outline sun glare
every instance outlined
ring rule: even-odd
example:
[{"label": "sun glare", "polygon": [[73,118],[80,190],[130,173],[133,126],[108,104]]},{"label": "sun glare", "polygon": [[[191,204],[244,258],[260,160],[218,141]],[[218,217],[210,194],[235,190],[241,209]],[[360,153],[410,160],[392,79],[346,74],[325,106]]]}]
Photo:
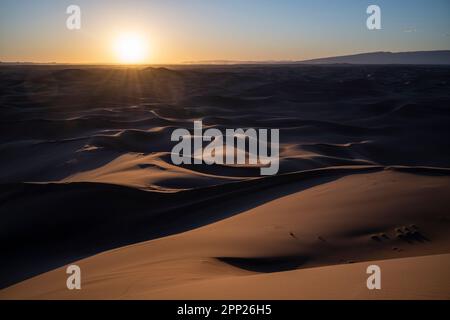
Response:
[{"label": "sun glare", "polygon": [[148,57],[148,44],[143,37],[137,34],[128,33],[126,34],[122,34],[116,39],[114,47],[117,56],[118,62],[126,64],[137,64],[145,62]]}]

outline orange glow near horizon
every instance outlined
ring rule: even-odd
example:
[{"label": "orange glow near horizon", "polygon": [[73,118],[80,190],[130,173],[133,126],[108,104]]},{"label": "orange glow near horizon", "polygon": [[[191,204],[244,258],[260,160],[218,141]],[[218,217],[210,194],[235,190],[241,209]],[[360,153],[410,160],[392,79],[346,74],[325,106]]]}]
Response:
[{"label": "orange glow near horizon", "polygon": [[138,33],[122,33],[115,39],[113,48],[116,54],[117,62],[123,64],[140,64],[148,62],[149,56],[149,44],[147,40]]}]

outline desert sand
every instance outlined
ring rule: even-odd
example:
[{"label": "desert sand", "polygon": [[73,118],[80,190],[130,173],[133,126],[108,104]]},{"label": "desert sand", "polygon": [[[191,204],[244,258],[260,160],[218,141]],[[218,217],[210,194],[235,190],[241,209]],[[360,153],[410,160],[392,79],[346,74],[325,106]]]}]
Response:
[{"label": "desert sand", "polygon": [[[450,139],[450,68],[441,66],[202,66],[131,68],[88,66],[2,66],[0,70],[1,91],[0,154],[0,238],[1,244],[0,299],[450,299]],[[170,134],[176,128],[192,129],[193,120],[201,120],[208,128],[280,128],[280,171],[278,175],[261,177],[257,166],[207,165],[173,165],[170,160],[171,147]],[[66,289],[66,266],[78,264],[82,271],[82,290]],[[382,273],[382,290],[368,290],[366,268],[372,264],[380,265]]]}]

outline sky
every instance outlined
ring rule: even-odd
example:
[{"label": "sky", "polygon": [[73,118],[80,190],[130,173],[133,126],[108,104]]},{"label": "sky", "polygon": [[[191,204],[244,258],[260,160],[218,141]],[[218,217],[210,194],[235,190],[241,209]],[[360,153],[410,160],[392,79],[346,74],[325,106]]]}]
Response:
[{"label": "sky", "polygon": [[[54,62],[59,63],[121,63],[117,48],[117,39],[124,34],[136,34],[147,50],[141,63],[154,64],[171,64],[192,61],[217,60],[260,61],[277,60],[299,60],[376,51],[450,50],[450,0],[440,0],[273,0],[123,0],[0,0],[0,61]],[[368,30],[366,26],[367,15],[366,10],[371,3],[381,7],[381,30]],[[69,30],[66,26],[67,15],[66,8],[70,5],[78,5],[81,9],[81,30]]]}]

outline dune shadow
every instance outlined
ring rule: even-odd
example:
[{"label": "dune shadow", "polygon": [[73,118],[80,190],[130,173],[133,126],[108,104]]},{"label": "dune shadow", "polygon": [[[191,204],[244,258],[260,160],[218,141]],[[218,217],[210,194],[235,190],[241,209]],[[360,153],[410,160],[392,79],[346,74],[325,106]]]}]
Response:
[{"label": "dune shadow", "polygon": [[216,259],[223,262],[238,268],[250,271],[264,273],[270,273],[286,271],[293,270],[298,268],[305,264],[309,259],[305,256],[293,256],[291,257],[261,257],[251,258],[229,257],[217,257]]},{"label": "dune shadow", "polygon": [[341,168],[320,169],[255,179],[171,193],[151,192],[115,185],[91,183],[47,184],[0,184],[0,215],[2,222],[0,226],[1,259],[0,272],[0,287],[4,287],[86,257],[108,250],[135,243],[154,239],[187,231],[222,220],[278,198],[335,180],[346,175],[379,171],[381,167]]}]

